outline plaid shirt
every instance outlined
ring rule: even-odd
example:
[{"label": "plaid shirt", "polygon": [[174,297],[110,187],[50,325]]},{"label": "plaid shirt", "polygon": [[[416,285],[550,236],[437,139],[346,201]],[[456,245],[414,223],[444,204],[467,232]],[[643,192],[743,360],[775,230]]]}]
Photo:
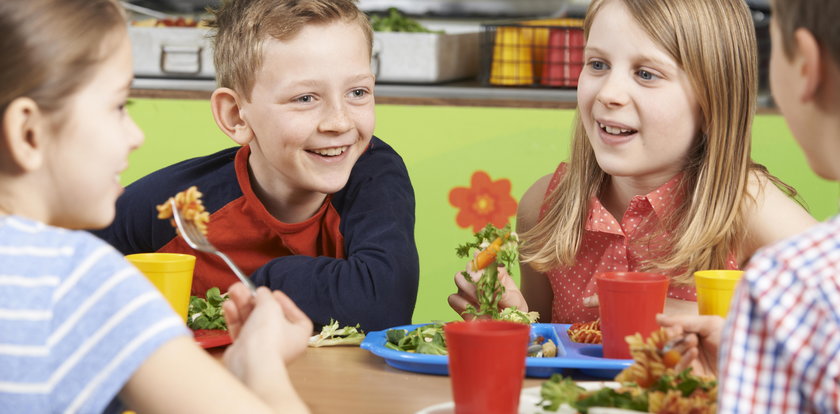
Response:
[{"label": "plaid shirt", "polygon": [[758,253],[752,260],[737,291],[722,337],[718,407],[721,413],[773,413],[840,412],[840,215],[799,235],[776,244]]}]

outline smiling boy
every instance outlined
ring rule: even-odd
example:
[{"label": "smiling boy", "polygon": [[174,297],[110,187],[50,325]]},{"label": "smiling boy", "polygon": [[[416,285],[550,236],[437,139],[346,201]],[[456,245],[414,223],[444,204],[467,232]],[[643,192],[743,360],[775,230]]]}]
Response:
[{"label": "smiling boy", "polygon": [[414,236],[414,194],[404,163],[393,149],[374,136],[374,77],[370,69],[372,32],[366,16],[349,0],[234,0],[225,2],[215,13],[215,60],[218,85],[211,98],[212,111],[218,127],[239,145],[208,156],[187,160],[153,173],[128,187],[117,204],[118,214],[113,226],[98,234],[125,253],[153,251],[196,254],[197,258],[192,294],[202,295],[210,287],[226,288],[237,280],[220,259],[190,249],[166,221],[156,219],[155,205],[194,184],[203,192],[203,203],[211,214],[208,237],[217,248],[229,255],[258,284],[285,291],[318,326],[335,319],[344,324],[359,324],[367,331],[410,323],[417,292],[419,268]]}]

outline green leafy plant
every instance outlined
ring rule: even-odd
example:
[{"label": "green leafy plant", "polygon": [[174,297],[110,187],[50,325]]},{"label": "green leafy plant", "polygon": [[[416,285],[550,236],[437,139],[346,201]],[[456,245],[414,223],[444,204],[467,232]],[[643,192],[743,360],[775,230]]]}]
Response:
[{"label": "green leafy plant", "polygon": [[229,298],[226,294],[222,295],[218,287],[214,287],[207,290],[205,298],[200,298],[196,296],[191,296],[189,306],[187,322],[188,327],[192,329],[220,329],[227,330],[227,326],[223,316],[222,303]]},{"label": "green leafy plant", "polygon": [[448,355],[443,329],[444,323],[438,321],[431,324],[421,326],[410,331],[403,329],[389,329],[386,333],[387,341],[385,345],[387,348],[400,351],[434,355]]},{"label": "green leafy plant", "polygon": [[434,33],[434,32],[424,27],[417,21],[411,18],[405,16],[394,7],[388,9],[388,13],[386,16],[372,15],[370,18],[371,25],[374,31],[385,32],[405,32]]}]

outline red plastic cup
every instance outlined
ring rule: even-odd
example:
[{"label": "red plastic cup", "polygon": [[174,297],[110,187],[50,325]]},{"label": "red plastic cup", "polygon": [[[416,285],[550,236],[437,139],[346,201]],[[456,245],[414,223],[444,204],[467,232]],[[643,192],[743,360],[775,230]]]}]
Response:
[{"label": "red plastic cup", "polygon": [[625,337],[640,332],[645,339],[654,331],[659,329],[654,315],[663,312],[669,283],[668,278],[662,274],[638,272],[610,272],[595,275],[598,296],[603,346],[603,354],[605,358],[629,359],[631,357]]},{"label": "red plastic cup", "polygon": [[453,322],[445,325],[444,329],[448,352],[448,363],[456,414],[480,413],[485,414],[513,414],[518,412],[520,394],[525,372],[525,365],[530,333],[530,325],[504,321],[486,320],[476,320],[463,322]]}]

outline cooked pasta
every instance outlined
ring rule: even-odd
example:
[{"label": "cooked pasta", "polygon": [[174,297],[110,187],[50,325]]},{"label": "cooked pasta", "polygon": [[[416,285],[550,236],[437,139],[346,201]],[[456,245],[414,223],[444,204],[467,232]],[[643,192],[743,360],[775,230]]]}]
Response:
[{"label": "cooked pasta", "polygon": [[584,412],[593,407],[614,407],[660,414],[711,414],[716,412],[717,383],[714,379],[694,376],[689,368],[678,373],[673,367],[666,366],[666,362],[661,355],[663,346],[668,339],[663,329],[652,333],[646,341],[638,334],[626,337],[634,362],[631,366],[622,371],[614,380],[622,384],[616,388],[607,387],[596,390],[585,390],[570,379],[556,373],[542,385],[540,394],[543,399],[541,405],[547,411],[556,411],[563,405],[578,412]]},{"label": "cooked pasta", "polygon": [[600,325],[600,319],[589,322],[572,324],[567,331],[568,334],[571,341],[579,343],[598,344],[602,343],[602,337]]},{"label": "cooked pasta", "polygon": [[186,190],[179,192],[175,196],[168,199],[162,204],[157,206],[158,214],[158,219],[170,219],[172,226],[177,228],[172,215],[172,207],[170,201],[174,199],[177,207],[181,214],[181,217],[186,221],[192,221],[203,234],[207,235],[207,225],[209,221],[209,213],[205,210],[201,200],[202,193],[198,191],[197,186],[191,186]]},{"label": "cooked pasta", "polygon": [[[635,383],[641,389],[647,389],[648,401],[648,412],[655,413],[716,413],[716,397],[717,387],[715,381],[709,378],[701,378],[690,374],[690,370],[679,373],[672,368],[668,368],[664,362],[661,350],[668,340],[667,333],[662,329],[655,331],[645,341],[639,333],[626,337],[634,363],[619,374],[614,380],[623,383]],[[678,384],[685,381],[695,381],[708,386],[697,386],[688,396],[678,390]],[[663,383],[668,386],[668,391],[661,391]]]}]

